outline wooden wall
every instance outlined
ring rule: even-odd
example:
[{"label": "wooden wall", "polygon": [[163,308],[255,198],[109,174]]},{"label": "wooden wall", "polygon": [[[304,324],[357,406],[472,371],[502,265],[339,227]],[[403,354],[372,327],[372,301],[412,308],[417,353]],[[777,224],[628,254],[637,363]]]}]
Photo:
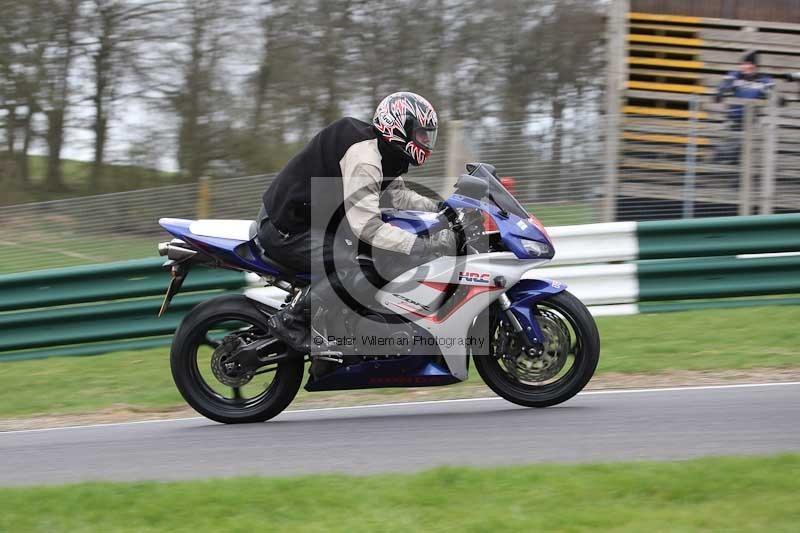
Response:
[{"label": "wooden wall", "polygon": [[[800,84],[782,80],[781,75],[790,72],[800,72],[800,0],[763,2],[737,1],[631,0],[629,10],[615,31],[625,35],[619,51],[610,51],[622,58],[622,68],[609,68],[610,101],[618,101],[621,119],[614,126],[617,135],[613,177],[609,171],[607,179],[617,200],[635,199],[681,201],[685,196],[685,180],[690,156],[696,200],[716,205],[730,204],[741,214],[787,209],[800,211]],[[733,142],[735,135],[725,121],[728,103],[714,103],[716,88],[727,72],[737,69],[744,51],[753,49],[760,52],[760,71],[776,78],[776,92],[785,102],[769,120],[776,124],[773,161],[762,152],[768,121],[764,107],[759,108],[750,140],[753,147],[747,171],[742,170],[742,160],[719,161],[719,147]],[[606,219],[626,218],[611,208]],[[609,43],[620,43],[619,34],[609,34]]]},{"label": "wooden wall", "polygon": [[704,17],[711,18],[800,23],[800,0],[631,0],[631,11],[664,14]]}]

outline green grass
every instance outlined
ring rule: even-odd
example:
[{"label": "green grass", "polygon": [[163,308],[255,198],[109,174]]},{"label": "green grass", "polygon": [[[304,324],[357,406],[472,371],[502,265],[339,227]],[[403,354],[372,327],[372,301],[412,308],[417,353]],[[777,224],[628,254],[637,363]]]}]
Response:
[{"label": "green grass", "polygon": [[11,234],[0,237],[0,275],[44,269],[87,265],[157,256],[156,247],[158,241],[167,239],[132,237],[104,236],[90,237],[67,237],[58,240],[36,241],[25,239],[18,239]]},{"label": "green grass", "polygon": [[607,371],[630,372],[653,372],[676,369],[684,370],[743,369],[761,367],[800,367],[800,306],[788,305],[731,309],[712,309],[681,312],[637,315],[628,317],[605,317],[598,319],[601,336],[601,369]]},{"label": "green grass", "polygon": [[[622,317],[606,317],[598,319],[602,346],[599,372],[652,373],[670,370],[701,370],[800,367],[800,306],[776,306],[760,308],[723,309]],[[84,412],[121,405],[137,408],[165,408],[184,404],[171,381],[167,347],[136,352],[123,352],[91,357],[71,357],[0,363],[0,418],[47,413],[67,413]],[[473,370],[468,384],[426,390],[427,397],[453,397],[462,394],[459,387],[472,386],[480,381]],[[409,391],[402,389],[382,389],[379,393],[385,398],[404,397]],[[306,393],[301,391],[300,401],[306,398],[341,397],[342,393]]]},{"label": "green grass", "polygon": [[0,530],[19,532],[74,532],[321,531],[457,531],[462,532],[529,531],[797,531],[800,515],[797,497],[800,487],[800,454],[753,458],[709,458],[678,462],[644,462],[589,465],[542,465],[492,469],[442,468],[411,475],[392,474],[360,477],[330,475],[289,478],[240,478],[171,483],[91,483],[68,486],[0,489]]},{"label": "green grass", "polygon": [[[139,166],[107,163],[103,165],[103,171],[99,189],[90,189],[89,180],[92,166],[92,162],[67,159],[61,161],[64,191],[47,191],[45,185],[48,157],[39,155],[28,155],[30,178],[29,190],[19,190],[15,176],[9,171],[4,173],[0,165],[0,184],[6,187],[5,194],[0,202],[0,206],[22,203],[52,200],[90,194],[96,194],[173,184],[180,178],[177,174]],[[0,164],[7,153],[0,151]]]},{"label": "green grass", "polygon": [[594,208],[591,204],[583,203],[563,203],[549,204],[546,203],[542,204],[527,204],[526,210],[537,217],[544,226],[558,226],[584,224],[589,224],[598,222]]}]

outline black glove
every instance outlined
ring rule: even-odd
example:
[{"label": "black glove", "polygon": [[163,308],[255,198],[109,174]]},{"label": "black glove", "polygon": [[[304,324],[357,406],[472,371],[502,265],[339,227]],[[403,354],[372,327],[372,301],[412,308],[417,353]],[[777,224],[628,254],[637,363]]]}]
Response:
[{"label": "black glove", "polygon": [[435,234],[427,236],[418,236],[413,245],[410,254],[416,257],[429,257],[427,256],[439,257],[445,255],[456,255],[456,241],[454,233],[449,230],[443,230]]},{"label": "black glove", "polygon": [[781,76],[788,81],[800,81],[800,72],[794,72],[792,73],[786,73]]}]

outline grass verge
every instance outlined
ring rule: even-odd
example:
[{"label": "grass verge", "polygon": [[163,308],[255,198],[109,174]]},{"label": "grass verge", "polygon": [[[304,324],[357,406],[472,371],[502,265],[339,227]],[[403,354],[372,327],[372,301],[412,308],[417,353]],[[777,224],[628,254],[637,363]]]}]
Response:
[{"label": "grass verge", "polygon": [[[761,308],[723,309],[622,317],[605,317],[598,319],[602,342],[601,360],[598,373],[655,373],[676,370],[724,370],[758,368],[800,368],[800,306],[774,306]],[[91,357],[52,358],[43,360],[0,363],[0,419],[38,414],[83,413],[122,405],[134,409],[166,408],[183,405],[170,375],[168,347],[136,352],[123,352]],[[467,383],[448,387],[425,389],[424,399],[432,399],[463,396],[465,392],[461,387],[480,387],[480,379],[473,371]],[[388,401],[407,399],[408,389],[380,389],[375,391]],[[348,392],[308,394],[318,399],[327,394],[340,398]],[[301,390],[300,400],[308,395]]]},{"label": "grass verge", "polygon": [[0,240],[0,275],[54,268],[81,266],[110,262],[155,257],[158,238],[110,237],[100,235],[93,237],[48,236],[43,240],[20,238],[11,235],[6,238],[15,240]]},{"label": "grass verge", "polygon": [[0,530],[26,532],[86,531],[121,532],[173,531],[493,531],[795,531],[800,519],[800,508],[796,501],[800,454],[756,458],[712,458],[666,463],[643,462],[589,465],[542,465],[492,469],[442,468],[413,475],[377,475],[362,477],[330,475],[289,478],[244,478],[172,483],[94,483],[54,487],[0,489]]}]

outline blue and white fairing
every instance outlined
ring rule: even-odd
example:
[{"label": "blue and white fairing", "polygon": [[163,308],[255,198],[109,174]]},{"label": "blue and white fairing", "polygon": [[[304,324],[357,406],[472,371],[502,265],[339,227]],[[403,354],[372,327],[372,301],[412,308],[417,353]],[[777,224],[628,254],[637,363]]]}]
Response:
[{"label": "blue and white fairing", "polygon": [[224,267],[253,272],[260,274],[277,276],[279,273],[275,266],[262,261],[260,250],[254,239],[255,235],[255,222],[247,220],[196,220],[172,218],[163,218],[159,220],[159,225],[175,237],[189,244],[220,262]]},{"label": "blue and white fairing", "polygon": [[436,213],[422,211],[391,209],[382,209],[382,220],[391,225],[412,233],[419,235],[424,234],[431,234],[446,228],[445,224],[441,221]]},{"label": "blue and white fairing", "polygon": [[519,259],[552,259],[555,253],[553,245],[544,228],[536,218],[524,212],[525,218],[509,211],[503,211],[497,206],[484,201],[478,200],[460,195],[454,193],[445,203],[453,208],[468,208],[479,209],[491,216],[501,236],[503,243],[508,251],[513,252]]},{"label": "blue and white fairing", "polygon": [[[552,259],[554,252],[554,247],[544,228],[538,220],[525,212],[525,218],[509,211],[503,211],[494,204],[460,195],[454,193],[445,203],[453,208],[463,208],[478,209],[490,215],[498,229],[502,240],[507,250],[513,252],[519,259]],[[436,213],[418,211],[389,209],[382,212],[382,220],[394,226],[418,235],[431,234],[446,228],[446,224],[442,222]]]}]

